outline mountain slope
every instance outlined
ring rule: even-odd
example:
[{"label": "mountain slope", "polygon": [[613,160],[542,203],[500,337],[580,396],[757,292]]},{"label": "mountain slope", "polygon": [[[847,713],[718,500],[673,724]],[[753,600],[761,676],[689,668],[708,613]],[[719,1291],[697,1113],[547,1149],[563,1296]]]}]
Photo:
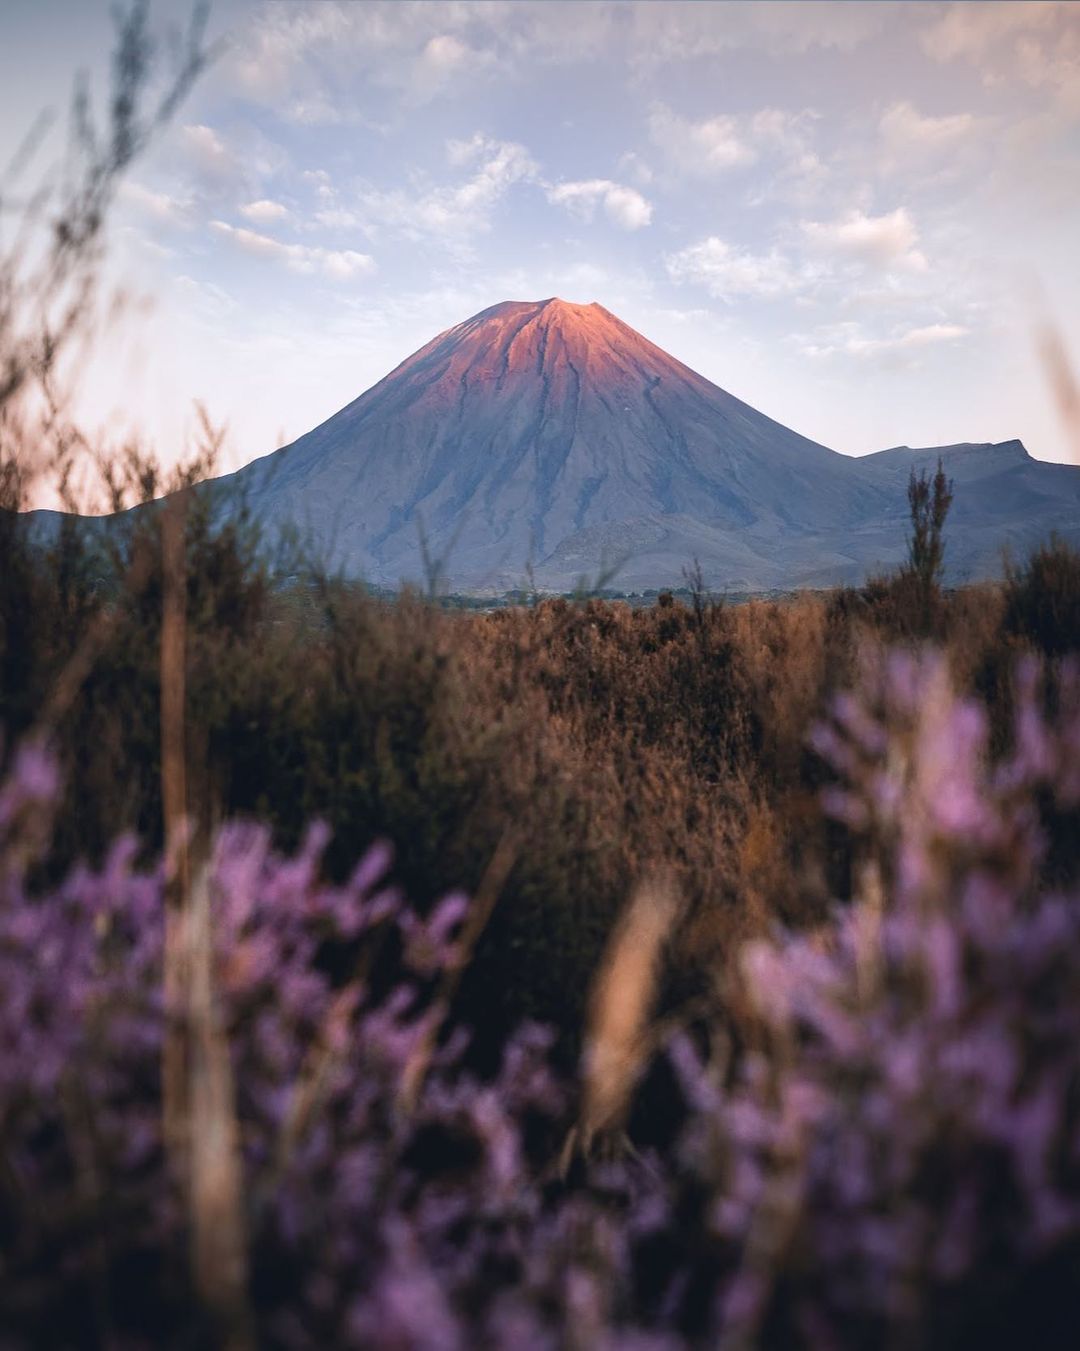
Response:
[{"label": "mountain slope", "polygon": [[939,458],[957,488],[948,524],[947,570],[952,580],[969,580],[1000,575],[1003,549],[1019,559],[1055,531],[1080,548],[1080,468],[1034,460],[1019,439],[989,444],[968,443],[930,448],[897,447],[864,457],[860,463],[886,488],[899,513],[899,526],[904,526],[905,489],[911,470],[933,472]]},{"label": "mountain slope", "polygon": [[322,426],[236,476],[265,520],[294,520],[332,543],[332,558],[348,570],[388,584],[418,574],[420,522],[434,556],[446,556],[451,583],[468,588],[519,584],[530,561],[540,582],[558,588],[618,557],[631,555],[619,576],[677,581],[683,565],[696,554],[727,574],[723,584],[782,585],[786,568],[773,557],[778,535],[790,549],[828,529],[879,517],[885,503],[880,487],[853,462],[767,418],[672,358],[597,304],[579,306],[556,300],[502,303],[443,333]]},{"label": "mountain slope", "polygon": [[[958,488],[947,530],[947,571],[953,581],[1000,575],[1003,547],[1020,557],[1055,529],[1080,547],[1080,469],[1034,461],[1019,441],[918,449],[897,447],[858,459],[837,454],[773,421],[677,361],[599,305],[549,301],[500,303],[440,334],[348,406],[299,440],[214,484],[228,511],[240,492],[271,537],[278,526],[297,526],[324,563],[385,587],[425,579],[425,555],[441,561],[444,582],[455,591],[502,591],[533,579],[541,589],[566,590],[618,567],[615,584],[627,589],[678,585],[689,561],[699,559],[707,585],[718,590],[757,590],[852,583],[904,561],[908,475],[943,459]],[[56,526],[43,512],[39,528],[47,536]]]}]

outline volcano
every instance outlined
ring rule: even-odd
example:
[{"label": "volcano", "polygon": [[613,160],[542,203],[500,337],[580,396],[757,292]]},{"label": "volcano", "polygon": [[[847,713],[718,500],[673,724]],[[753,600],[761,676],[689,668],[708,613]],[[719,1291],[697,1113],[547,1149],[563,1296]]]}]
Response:
[{"label": "volcano", "polygon": [[[499,303],[437,336],[359,398],[299,440],[219,482],[240,489],[263,526],[296,526],[330,566],[385,587],[420,580],[435,559],[445,585],[459,591],[499,591],[531,582],[549,591],[613,576],[621,589],[678,585],[690,560],[699,559],[707,584],[715,589],[758,590],[856,580],[903,557],[909,466],[938,453],[901,448],[860,459],[843,456],[773,421],[673,358],[597,303],[580,305],[556,299]],[[1033,462],[1019,442],[945,449],[947,462],[964,460],[964,492],[957,496],[963,539],[949,538],[953,571],[978,576],[998,566],[1001,543],[1018,546],[1056,526],[1071,534],[1080,518],[1080,471]],[[994,497],[999,476],[1009,483],[1009,497]]]}]

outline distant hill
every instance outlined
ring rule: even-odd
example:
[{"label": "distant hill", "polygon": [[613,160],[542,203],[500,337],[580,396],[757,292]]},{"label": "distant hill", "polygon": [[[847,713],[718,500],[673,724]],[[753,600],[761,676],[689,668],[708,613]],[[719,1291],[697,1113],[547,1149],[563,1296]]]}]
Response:
[{"label": "distant hill", "polygon": [[296,525],[328,563],[384,587],[423,577],[424,553],[443,562],[445,583],[457,591],[501,591],[522,584],[529,572],[541,589],[563,591],[618,564],[617,585],[626,589],[679,584],[685,564],[697,557],[709,587],[742,591],[854,581],[904,558],[907,474],[942,457],[959,490],[948,533],[948,567],[954,580],[998,574],[1003,545],[1020,555],[1055,529],[1080,543],[1080,469],[1032,461],[1019,441],[914,450],[901,446],[859,459],[837,454],[768,418],[670,356],[599,305],[549,301],[500,303],[442,333],[348,406],[296,442],[217,482],[222,491],[241,489],[264,526]]}]

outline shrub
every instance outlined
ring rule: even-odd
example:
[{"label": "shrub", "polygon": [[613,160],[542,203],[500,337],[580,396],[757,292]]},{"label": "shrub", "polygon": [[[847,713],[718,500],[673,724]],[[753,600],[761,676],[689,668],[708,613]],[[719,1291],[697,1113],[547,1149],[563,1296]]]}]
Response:
[{"label": "shrub", "polygon": [[1023,566],[1008,565],[1006,570],[1004,627],[1009,634],[1027,642],[1049,657],[1055,658],[1080,649],[1080,554],[1060,537],[1052,536],[1049,542],[1034,551]]},{"label": "shrub", "polygon": [[907,564],[893,574],[870,578],[862,595],[880,628],[895,639],[943,637],[944,617],[941,589],[945,552],[944,526],[954,497],[953,482],[947,478],[940,458],[933,478],[924,469],[917,474],[913,466],[910,472],[907,493],[910,523]]},{"label": "shrub", "polygon": [[946,477],[940,457],[932,480],[924,470],[917,475],[913,467],[910,475],[907,493],[911,526],[908,544],[908,572],[913,580],[917,596],[924,614],[924,625],[929,629],[932,608],[942,579],[945,552],[944,527],[953,498],[953,482]]}]

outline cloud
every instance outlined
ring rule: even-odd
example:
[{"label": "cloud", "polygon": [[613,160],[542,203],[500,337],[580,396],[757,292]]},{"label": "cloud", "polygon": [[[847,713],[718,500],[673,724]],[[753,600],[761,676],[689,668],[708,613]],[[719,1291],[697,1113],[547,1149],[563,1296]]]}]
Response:
[{"label": "cloud", "polygon": [[427,228],[440,232],[487,228],[489,212],[511,186],[536,177],[537,165],[525,147],[515,142],[497,140],[478,133],[468,141],[450,141],[447,152],[451,163],[460,167],[473,165],[473,174],[457,187],[435,189],[421,198],[415,205],[416,220]]},{"label": "cloud", "polygon": [[239,164],[215,130],[205,124],[189,124],[180,128],[179,141],[181,148],[199,175],[213,181],[232,180],[239,175]]},{"label": "cloud", "polygon": [[322,204],[315,218],[320,224],[358,228],[373,232],[384,226],[414,240],[429,235],[453,240],[489,229],[494,208],[515,184],[535,180],[539,169],[526,148],[515,142],[501,141],[478,133],[468,140],[450,140],[447,145],[447,157],[452,167],[470,171],[464,181],[457,184],[386,190],[368,186],[341,200],[326,175],[308,175]]},{"label": "cloud", "polygon": [[421,59],[433,69],[451,70],[459,68],[468,60],[472,50],[455,35],[443,33],[430,38],[424,47]]},{"label": "cloud", "polygon": [[247,219],[259,224],[268,224],[286,219],[289,215],[288,208],[279,202],[267,199],[260,199],[240,206],[239,211]]},{"label": "cloud", "polygon": [[301,177],[303,181],[310,184],[318,197],[322,200],[329,201],[334,198],[335,192],[330,174],[322,169],[307,169],[302,172]]},{"label": "cloud", "polygon": [[918,272],[925,271],[928,266],[925,256],[915,248],[918,232],[907,210],[901,207],[886,215],[870,216],[856,209],[841,219],[830,222],[802,222],[801,230],[808,245],[817,252],[865,265]]},{"label": "cloud", "polygon": [[707,176],[752,163],[757,157],[756,151],[742,138],[735,117],[719,116],[699,122],[692,122],[680,116],[663,103],[655,103],[650,110],[648,120],[650,140],[667,157],[668,163],[688,174]]},{"label": "cloud", "polygon": [[[498,45],[466,6],[439,0],[424,5],[391,3],[343,4],[326,1],[316,6],[258,6],[235,36],[228,73],[248,97],[266,104],[290,121],[312,124],[368,122],[357,106],[366,91],[377,91],[378,97],[368,100],[376,110],[388,92],[405,106],[423,104],[500,66]],[[482,33],[479,43],[471,40],[474,29]]]},{"label": "cloud", "polygon": [[951,341],[967,335],[970,330],[964,326],[939,322],[918,328],[908,330],[896,341],[903,346],[921,346],[946,341]]},{"label": "cloud", "polygon": [[750,181],[748,203],[754,206],[771,199],[804,201],[815,194],[828,173],[814,146],[815,129],[820,116],[810,108],[795,112],[773,107],[765,107],[751,114],[719,115],[699,121],[684,118],[659,101],[649,109],[648,122],[650,141],[659,151],[668,170],[693,178],[713,177],[755,165],[759,169]]},{"label": "cloud", "polygon": [[801,202],[813,197],[829,175],[829,171],[815,148],[814,139],[820,115],[809,108],[794,112],[767,106],[746,119],[746,136],[762,158],[769,157],[776,166],[767,174],[760,175],[757,190],[751,200],[756,205],[772,197]]},{"label": "cloud", "polygon": [[467,80],[474,80],[498,64],[493,52],[472,46],[457,35],[447,32],[441,32],[429,38],[423,46],[419,58],[404,70],[399,84],[409,102],[420,103],[429,101],[453,86]]},{"label": "cloud", "polygon": [[753,296],[772,298],[789,295],[800,289],[806,280],[783,255],[774,250],[766,254],[756,254],[729,244],[715,235],[664,258],[669,277],[676,282],[691,282],[703,286],[714,298],[727,301],[736,296]]},{"label": "cloud", "polygon": [[867,336],[860,325],[851,321],[835,324],[819,330],[817,334],[797,340],[802,352],[814,357],[827,357],[842,355],[864,358],[899,355],[937,344],[953,342],[969,335],[970,330],[961,324],[940,322],[923,326],[896,330],[892,334],[882,337]]},{"label": "cloud", "polygon": [[154,220],[162,224],[186,226],[190,224],[190,203],[169,194],[152,190],[132,180],[122,180],[120,187],[121,198]]},{"label": "cloud", "polygon": [[807,109],[796,113],[773,107],[766,107],[753,114],[749,119],[748,125],[750,140],[760,147],[784,154],[793,162],[793,167],[812,168],[816,170],[820,165],[816,155],[812,155],[813,165],[799,165],[804,157],[811,156],[810,145],[812,127],[819,119],[819,114]]},{"label": "cloud", "polygon": [[637,152],[629,151],[620,156],[618,163],[618,167],[622,173],[634,179],[640,187],[648,187],[654,179],[653,169]]},{"label": "cloud", "polygon": [[535,166],[527,150],[521,144],[492,137],[484,133],[478,132],[467,140],[451,139],[446,142],[447,161],[458,168],[473,165],[489,166],[496,162],[501,166],[515,169],[515,176],[523,176],[535,170]]},{"label": "cloud", "polygon": [[890,105],[880,118],[879,129],[883,144],[888,151],[897,156],[917,155],[922,156],[951,151],[971,138],[981,127],[982,121],[969,113],[960,113],[943,116],[926,116],[919,113],[910,102],[900,101]]},{"label": "cloud", "polygon": [[[724,5],[723,9],[694,0],[669,0],[662,4],[641,4],[608,8],[610,28],[609,48],[623,31],[632,62],[646,67],[712,57],[739,50],[762,51],[771,54],[803,54],[815,48],[851,52],[876,35],[900,7],[897,3],[864,5],[816,0],[773,0],[767,4]],[[619,7],[630,11],[621,24],[613,11]]]},{"label": "cloud", "polygon": [[727,301],[740,296],[770,299],[793,297],[796,303],[851,302],[855,281],[862,282],[871,268],[900,304],[925,303],[925,297],[915,296],[910,289],[910,275],[927,271],[926,259],[915,247],[918,234],[905,208],[876,218],[857,211],[833,222],[803,222],[800,228],[785,235],[784,246],[757,253],[713,235],[665,257],[667,275],[674,281],[698,284],[716,298]]},{"label": "cloud", "polygon": [[652,204],[635,189],[604,179],[559,183],[547,189],[548,200],[555,204],[562,205],[589,221],[599,203],[612,223],[626,230],[636,230],[651,224]]},{"label": "cloud", "polygon": [[968,3],[951,5],[923,30],[920,41],[927,54],[940,62],[963,58],[978,60],[1003,42],[1013,40],[1020,33],[1045,32],[1056,25],[1057,18],[1068,10],[1069,6],[1059,3],[1031,3],[1027,0],[993,0],[993,3]]},{"label": "cloud", "polygon": [[[216,128],[204,123],[183,125],[163,145],[166,160],[174,176],[184,182],[187,194],[204,208],[211,205],[218,214],[232,209],[237,201],[248,201],[268,196],[263,184],[291,171],[290,157],[283,147],[268,137],[254,121],[233,124],[228,141]],[[202,215],[212,214],[204,209]]]},{"label": "cloud", "polygon": [[283,263],[296,272],[308,274],[318,271],[336,280],[353,280],[371,274],[375,269],[374,258],[352,250],[334,250],[321,247],[285,243],[264,234],[242,227],[236,227],[217,219],[209,223],[215,232],[252,256]]},{"label": "cloud", "polygon": [[322,2],[317,5],[260,5],[238,29],[228,61],[228,76],[242,91],[290,119],[347,121],[356,116],[360,100],[377,109],[389,93],[405,105],[432,100],[482,77],[514,81],[546,67],[563,67],[597,61],[634,71],[701,60],[744,49],[776,54],[804,53],[814,48],[850,52],[879,33],[899,8],[894,4],[854,5],[818,0],[774,0],[771,4],[718,6],[685,0],[665,0],[665,4],[601,3],[574,5],[572,22],[554,16],[550,0],[518,0],[477,5],[448,0],[404,4],[397,0],[369,0],[363,4]]},{"label": "cloud", "polygon": [[652,205],[644,196],[635,189],[617,184],[609,184],[605,192],[604,199],[604,208],[610,218],[623,229],[634,230],[650,224],[652,215]]},{"label": "cloud", "polygon": [[1061,110],[1071,118],[1080,115],[1080,7],[1062,0],[1041,0],[1037,3],[1017,3],[1013,0],[1001,0],[997,3],[953,4],[922,30],[921,43],[927,54],[939,62],[966,61],[979,71],[986,85],[1021,83],[1047,91]]}]

